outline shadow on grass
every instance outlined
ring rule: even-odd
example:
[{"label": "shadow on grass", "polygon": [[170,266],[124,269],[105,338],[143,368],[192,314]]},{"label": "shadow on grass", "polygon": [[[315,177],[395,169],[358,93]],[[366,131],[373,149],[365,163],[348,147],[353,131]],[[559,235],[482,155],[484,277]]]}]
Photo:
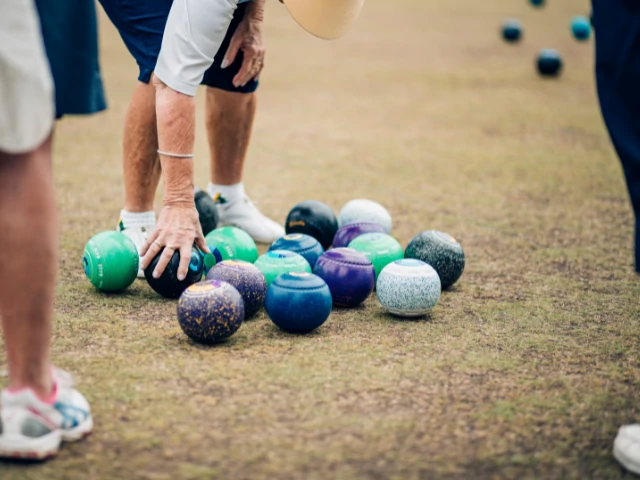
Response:
[{"label": "shadow on grass", "polygon": [[206,344],[198,343],[185,335],[177,335],[172,339],[174,344],[180,347],[194,348],[201,351],[205,351],[220,350],[220,351],[250,349],[263,344],[269,344],[272,340],[277,339],[285,340],[291,343],[297,343],[307,340],[316,339],[324,335],[322,326],[310,332],[302,333],[288,332],[281,329],[270,321],[260,326],[260,335],[257,337],[252,337],[250,342],[246,336],[239,332],[227,338],[212,344]]},{"label": "shadow on grass", "polygon": [[302,339],[323,337],[323,325],[309,332],[290,332],[281,329],[271,322],[270,322],[262,327],[263,338],[268,339],[286,339],[293,340],[297,342]]},{"label": "shadow on grass", "polygon": [[363,313],[367,311],[365,303],[363,303],[354,307],[350,307],[335,305],[332,308],[332,314],[336,314],[341,315],[339,314],[359,313]]},{"label": "shadow on grass", "polygon": [[403,317],[396,315],[390,313],[385,311],[378,311],[374,313],[373,317],[383,322],[388,324],[419,323],[429,323],[433,321],[434,316],[433,312],[429,312],[423,315],[415,317]]},{"label": "shadow on grass", "polygon": [[42,465],[46,463],[50,459],[38,459],[16,458],[2,458],[0,461],[0,465],[10,465],[16,467],[20,467],[25,469],[30,468],[35,468]]}]

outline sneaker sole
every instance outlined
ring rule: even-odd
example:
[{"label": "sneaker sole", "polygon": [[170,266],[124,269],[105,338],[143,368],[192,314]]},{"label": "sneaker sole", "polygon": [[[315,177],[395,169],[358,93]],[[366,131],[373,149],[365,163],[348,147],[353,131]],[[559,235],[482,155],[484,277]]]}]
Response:
[{"label": "sneaker sole", "polygon": [[613,455],[618,462],[627,470],[635,474],[640,475],[640,465],[635,464],[630,461],[627,457],[622,450],[617,447],[615,440],[614,442]]},{"label": "sneaker sole", "polygon": [[60,431],[56,430],[42,437],[35,439],[19,435],[8,436],[4,435],[0,441],[0,458],[35,460],[44,460],[53,457],[58,453],[62,439],[62,435]]}]

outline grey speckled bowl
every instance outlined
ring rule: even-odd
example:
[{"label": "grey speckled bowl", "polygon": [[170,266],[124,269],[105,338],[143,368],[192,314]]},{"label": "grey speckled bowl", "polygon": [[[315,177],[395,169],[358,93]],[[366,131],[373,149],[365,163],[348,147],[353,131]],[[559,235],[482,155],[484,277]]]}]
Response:
[{"label": "grey speckled bowl", "polygon": [[392,314],[403,317],[416,317],[424,315],[437,305],[441,292],[441,282],[435,270],[427,264],[421,261],[413,259],[401,259],[393,262],[386,266],[379,275],[376,286],[377,297],[384,308]]},{"label": "grey speckled bowl", "polygon": [[452,237],[445,233],[433,230],[429,230],[416,235],[409,243],[405,251],[405,258],[411,258],[420,260],[432,266],[437,272],[441,282],[442,289],[447,289],[458,281],[464,271],[465,265],[465,256],[461,245]]}]

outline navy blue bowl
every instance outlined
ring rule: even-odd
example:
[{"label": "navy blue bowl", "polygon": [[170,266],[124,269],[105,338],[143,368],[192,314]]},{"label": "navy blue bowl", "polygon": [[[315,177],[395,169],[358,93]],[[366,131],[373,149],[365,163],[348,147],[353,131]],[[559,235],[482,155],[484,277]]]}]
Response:
[{"label": "navy blue bowl", "polygon": [[299,254],[304,257],[313,269],[318,258],[324,253],[324,249],[318,240],[309,235],[297,233],[298,234],[290,234],[278,239],[269,247],[269,251],[276,250],[288,250]]},{"label": "navy blue bowl", "polygon": [[282,330],[293,333],[306,333],[314,330],[323,325],[330,315],[332,308],[332,297],[328,286],[321,278],[313,274],[293,272],[280,275],[271,283],[268,289],[265,302],[266,311],[272,321]]}]

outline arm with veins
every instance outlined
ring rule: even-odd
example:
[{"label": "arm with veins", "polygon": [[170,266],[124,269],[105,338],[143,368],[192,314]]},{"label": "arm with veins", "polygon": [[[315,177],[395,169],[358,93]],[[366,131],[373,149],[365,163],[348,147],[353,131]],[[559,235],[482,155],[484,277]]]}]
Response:
[{"label": "arm with veins", "polygon": [[227,31],[237,5],[237,0],[174,0],[165,29],[161,49],[152,81],[156,89],[156,108],[158,141],[164,186],[163,207],[155,230],[149,237],[141,252],[143,256],[142,265],[144,269],[165,246],[164,251],[153,274],[160,277],[175,251],[180,251],[179,279],[184,279],[189,267],[192,246],[195,242],[202,251],[209,251],[203,236],[194,203],[193,154],[195,139],[195,109],[194,96],[205,72],[211,65]]}]

